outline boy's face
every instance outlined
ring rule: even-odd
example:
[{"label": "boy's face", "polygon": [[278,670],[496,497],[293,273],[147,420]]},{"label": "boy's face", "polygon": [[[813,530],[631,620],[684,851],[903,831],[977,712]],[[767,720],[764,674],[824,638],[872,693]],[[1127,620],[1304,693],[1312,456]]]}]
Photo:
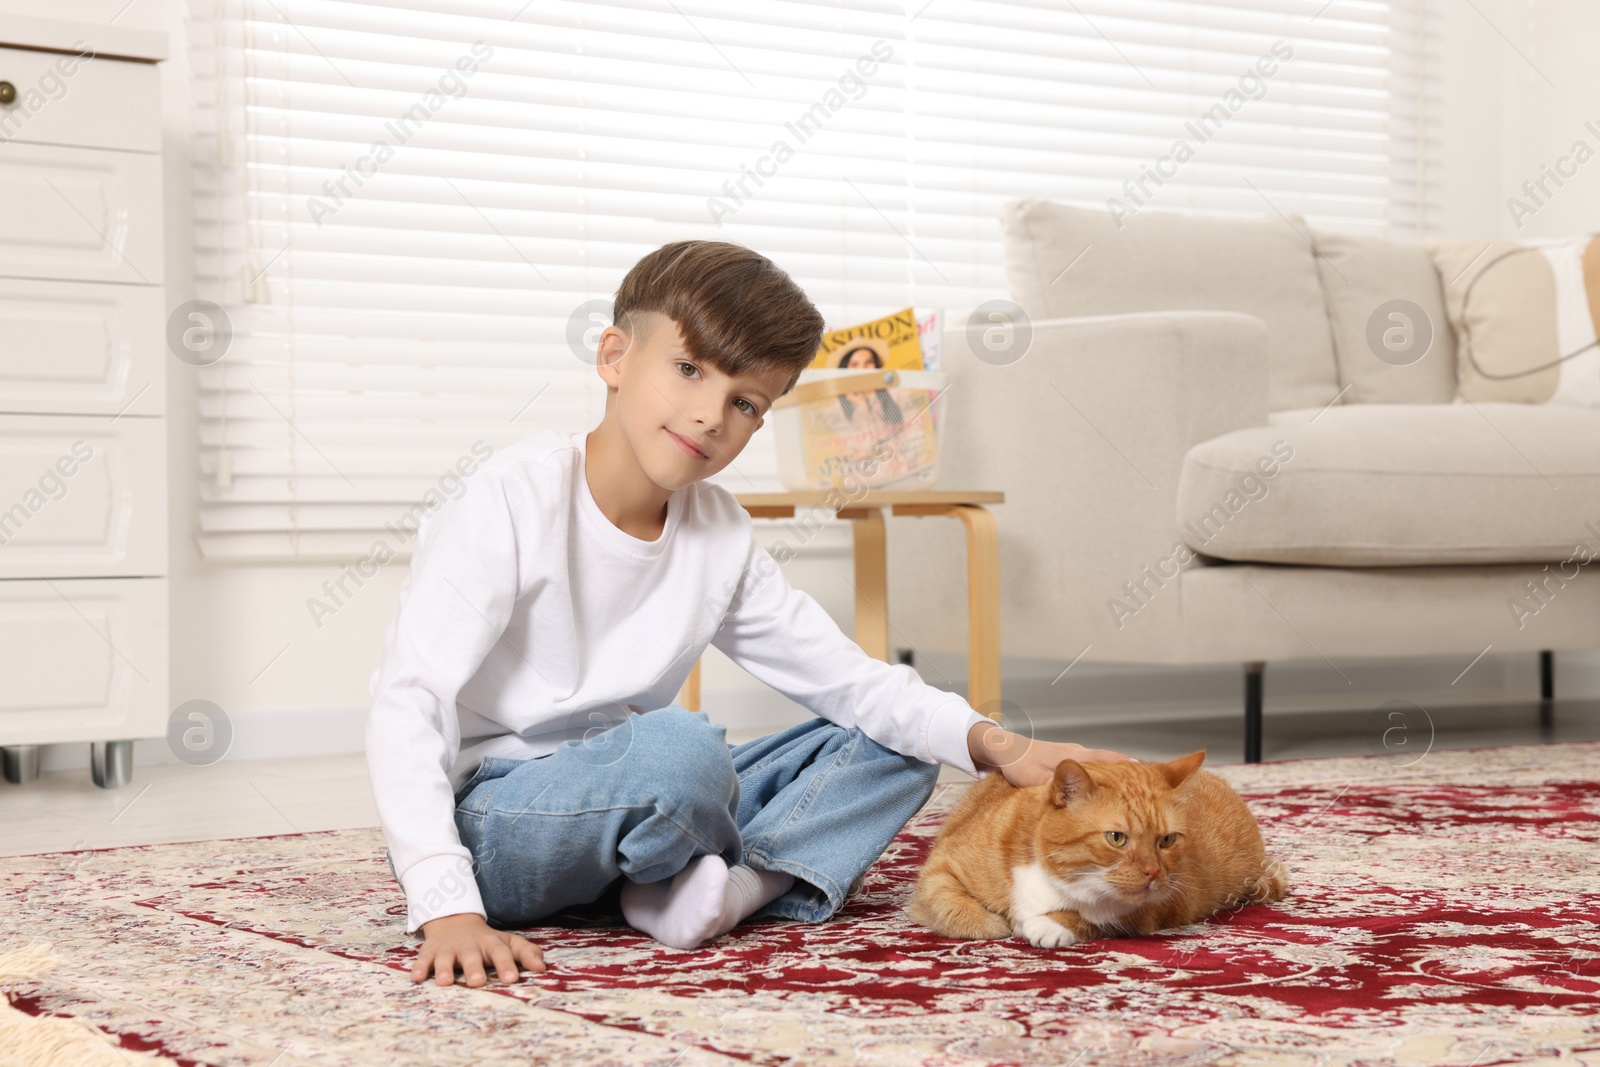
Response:
[{"label": "boy's face", "polygon": [[607,327],[600,337],[597,368],[604,381],[617,392],[610,397],[607,418],[614,418],[648,478],[669,492],[717,473],[738,456],[786,385],[788,376],[784,371],[747,372],[734,378],[686,352],[677,322],[657,314],[647,336],[641,343],[617,326]]}]

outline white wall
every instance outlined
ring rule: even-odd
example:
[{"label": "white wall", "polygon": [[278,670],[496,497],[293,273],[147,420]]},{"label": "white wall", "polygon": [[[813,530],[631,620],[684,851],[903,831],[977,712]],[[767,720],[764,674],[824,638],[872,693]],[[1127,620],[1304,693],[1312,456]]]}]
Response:
[{"label": "white wall", "polygon": [[1593,60],[1593,47],[1600,38],[1600,6],[1586,0],[1450,0],[1441,4],[1443,20],[1444,89],[1441,236],[1541,239],[1600,229],[1600,157],[1590,161],[1550,197],[1518,226],[1506,204],[1509,197],[1520,196],[1523,182],[1540,177],[1542,165],[1554,166],[1582,138],[1593,152],[1600,153],[1600,68]]},{"label": "white wall", "polygon": [[[304,604],[338,569],[332,565],[220,566],[200,559],[192,538],[196,512],[195,376],[191,368],[173,360],[168,398],[171,451],[172,704],[199,697],[216,702],[235,720],[235,756],[359,750],[368,680],[380,657],[384,633],[395,609],[404,562],[388,566],[319,629]],[[1600,199],[1600,159],[1592,162],[1518,231],[1504,204],[1523,182],[1586,136],[1584,120],[1600,121],[1600,68],[1592,60],[1593,43],[1600,38],[1600,7],[1585,0],[1479,0],[1442,3],[1444,48],[1440,232],[1454,237],[1545,236],[1597,228]],[[166,281],[169,306],[194,295],[191,232],[189,81],[183,0],[58,0],[50,13],[57,17],[166,30],[173,56],[163,67],[166,168]],[[1215,707],[1236,706],[1237,676],[1231,669],[1136,671],[1079,667],[1062,688],[1078,719],[1112,708],[1162,707],[1177,701]],[[713,650],[707,655],[706,705],[716,719],[735,725],[774,727],[798,718],[800,710],[750,678]],[[813,542],[817,550],[785,567],[790,581],[816,596],[848,630],[852,598],[847,536],[837,529]],[[1426,660],[1350,665],[1361,692],[1437,691],[1436,679],[1449,665]],[[1312,707],[1348,704],[1350,689],[1327,686],[1328,672],[1288,664],[1275,672],[1274,701]],[[1476,670],[1470,695],[1528,692],[1536,685],[1531,663],[1490,658]],[[1600,694],[1600,655],[1562,657],[1562,692]],[[1018,683],[1007,693],[1033,705],[1034,678],[1050,679],[1064,664],[1012,664]],[[930,682],[964,687],[960,656],[935,655],[921,666]],[[63,745],[45,752],[46,768],[86,764],[87,745]],[[39,14],[37,1],[0,0],[0,13]],[[161,759],[160,741],[140,745],[137,759]]]}]

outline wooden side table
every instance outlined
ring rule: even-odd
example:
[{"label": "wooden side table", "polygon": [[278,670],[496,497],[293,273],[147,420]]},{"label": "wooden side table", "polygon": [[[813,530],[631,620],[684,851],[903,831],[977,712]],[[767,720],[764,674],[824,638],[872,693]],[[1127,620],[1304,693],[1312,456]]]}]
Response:
[{"label": "wooden side table", "polygon": [[[1003,492],[947,490],[911,491],[869,490],[861,501],[838,508],[834,517],[852,520],[855,581],[855,640],[869,656],[887,661],[889,654],[885,509],[897,516],[951,516],[962,520],[967,536],[967,577],[969,620],[968,703],[999,721],[1001,688],[998,537],[994,518],[984,505],[1004,503]],[[735,494],[753,518],[792,518],[798,506],[832,507],[833,490],[812,490],[791,492]],[[697,661],[676,702],[691,711],[700,709],[700,666]]]}]

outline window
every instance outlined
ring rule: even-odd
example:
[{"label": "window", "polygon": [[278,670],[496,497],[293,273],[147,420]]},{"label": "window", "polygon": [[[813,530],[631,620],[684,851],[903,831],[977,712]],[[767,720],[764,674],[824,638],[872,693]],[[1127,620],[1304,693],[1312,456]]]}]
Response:
[{"label": "window", "polygon": [[[580,342],[628,268],[649,249],[686,236],[740,241],[771,256],[803,285],[833,326],[911,305],[953,314],[1007,293],[996,209],[1012,197],[1252,215],[1299,212],[1317,226],[1405,236],[1426,232],[1433,153],[1430,0],[1091,0],[732,3],[724,0],[450,3],[440,0],[192,0],[197,99],[196,191],[198,295],[223,307],[233,333],[225,358],[201,369],[201,551],[220,559],[352,558],[382,539],[404,553],[396,528],[430,489],[448,491],[457,462],[548,428],[586,429],[600,419],[604,393]],[[716,480],[735,490],[778,488],[770,429]]]}]

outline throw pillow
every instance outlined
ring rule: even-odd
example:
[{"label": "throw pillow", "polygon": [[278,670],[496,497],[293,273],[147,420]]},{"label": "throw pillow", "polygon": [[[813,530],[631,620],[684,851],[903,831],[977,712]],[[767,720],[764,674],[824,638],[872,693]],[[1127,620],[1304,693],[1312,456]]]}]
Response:
[{"label": "throw pillow", "polygon": [[1531,242],[1438,240],[1426,242],[1443,281],[1447,313],[1457,334],[1459,389],[1468,400],[1600,406],[1600,235]]}]

